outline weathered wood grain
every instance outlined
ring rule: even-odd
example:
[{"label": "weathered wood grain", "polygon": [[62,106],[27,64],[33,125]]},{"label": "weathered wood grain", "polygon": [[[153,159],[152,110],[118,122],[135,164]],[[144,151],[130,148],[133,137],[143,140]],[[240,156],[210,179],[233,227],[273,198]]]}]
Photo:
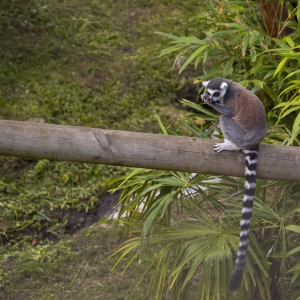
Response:
[{"label": "weathered wood grain", "polygon": [[[230,152],[226,151],[216,154],[213,150],[213,146],[216,140],[143,133],[68,126],[0,120],[0,155],[44,159],[104,164],[155,169],[161,169],[213,174],[218,175],[244,176],[244,166],[242,162],[242,154],[238,152]],[[300,182],[300,147],[275,146],[261,144],[260,151],[257,176],[260,178]]]}]

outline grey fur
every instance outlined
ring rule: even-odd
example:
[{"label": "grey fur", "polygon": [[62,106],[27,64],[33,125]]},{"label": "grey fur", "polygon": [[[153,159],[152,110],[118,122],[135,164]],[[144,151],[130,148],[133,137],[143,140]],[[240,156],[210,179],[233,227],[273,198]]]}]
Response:
[{"label": "grey fur", "polygon": [[245,267],[250,225],[256,182],[256,170],[259,144],[266,134],[267,130],[265,109],[262,103],[257,96],[239,84],[223,78],[217,78],[202,83],[207,88],[207,92],[200,96],[203,101],[221,113],[220,121],[220,125],[224,138],[224,143],[219,143],[215,145],[214,150],[218,153],[224,150],[235,151],[240,150],[244,153],[246,166],[245,171],[245,182],[242,213],[239,249],[237,254],[237,258],[231,280],[230,285],[231,290],[238,288],[242,280],[243,271]]},{"label": "grey fur", "polygon": [[223,78],[217,78],[209,81],[206,87],[213,90],[220,90],[221,83],[226,82],[228,85],[225,95],[222,100],[223,104],[219,103],[212,103],[209,101],[203,100],[209,105],[221,113],[220,122],[220,127],[223,133],[225,139],[227,139],[235,144],[241,149],[248,149],[253,145],[259,144],[266,134],[267,130],[266,123],[266,116],[264,106],[257,96],[239,84]]}]

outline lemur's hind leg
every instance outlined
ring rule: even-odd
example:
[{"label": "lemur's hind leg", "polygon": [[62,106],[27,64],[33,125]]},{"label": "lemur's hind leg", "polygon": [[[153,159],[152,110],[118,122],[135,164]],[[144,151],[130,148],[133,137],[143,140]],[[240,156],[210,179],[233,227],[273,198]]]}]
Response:
[{"label": "lemur's hind leg", "polygon": [[214,145],[214,150],[217,154],[218,153],[224,150],[231,151],[238,151],[242,149],[235,144],[229,140],[225,138],[223,143],[218,143]]}]

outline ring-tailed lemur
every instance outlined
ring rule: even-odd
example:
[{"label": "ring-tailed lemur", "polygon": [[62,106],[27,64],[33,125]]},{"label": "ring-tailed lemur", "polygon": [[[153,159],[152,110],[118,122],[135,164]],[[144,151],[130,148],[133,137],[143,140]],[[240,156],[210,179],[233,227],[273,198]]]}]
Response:
[{"label": "ring-tailed lemur", "polygon": [[208,89],[205,94],[200,95],[203,101],[221,113],[220,121],[220,125],[224,138],[224,143],[219,143],[215,145],[214,150],[218,153],[224,150],[235,151],[240,150],[244,153],[246,166],[245,175],[245,182],[242,213],[242,218],[240,224],[240,239],[238,252],[236,261],[230,284],[230,289],[233,290],[240,286],[246,261],[246,257],[250,224],[256,183],[256,172],[259,144],[266,134],[267,129],[266,124],[266,115],[264,107],[262,103],[257,96],[239,84],[223,78],[216,78],[209,81],[205,81],[201,84]]}]

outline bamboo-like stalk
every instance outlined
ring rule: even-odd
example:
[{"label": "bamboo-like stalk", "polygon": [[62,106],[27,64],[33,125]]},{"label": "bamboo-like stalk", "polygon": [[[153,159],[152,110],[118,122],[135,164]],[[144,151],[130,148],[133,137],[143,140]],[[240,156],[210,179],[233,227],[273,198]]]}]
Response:
[{"label": "bamboo-like stalk", "polygon": [[267,0],[260,0],[260,4],[262,17],[264,22],[267,33],[272,37],[278,38],[282,38],[292,33],[293,31],[291,28],[287,27],[285,23],[289,20],[288,7],[288,1],[284,1],[281,5],[281,1],[275,0],[272,2],[266,4]]}]

